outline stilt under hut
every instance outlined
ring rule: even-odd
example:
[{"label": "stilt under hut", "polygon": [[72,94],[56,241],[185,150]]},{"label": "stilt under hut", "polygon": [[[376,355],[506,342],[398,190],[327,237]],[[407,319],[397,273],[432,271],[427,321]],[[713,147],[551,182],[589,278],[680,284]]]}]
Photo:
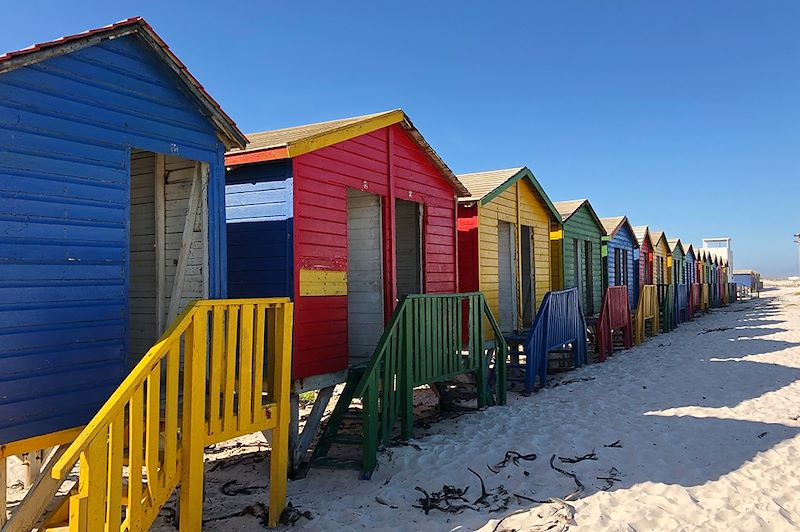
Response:
[{"label": "stilt under hut", "polygon": [[[489,403],[483,333],[496,325],[480,293],[457,295],[457,199],[470,194],[401,109],[379,113],[251,134],[246,148],[226,154],[229,293],[233,296],[290,296],[295,303],[294,313],[291,464],[294,474],[302,474],[308,462],[308,453],[336,384],[346,384],[312,457],[319,464],[359,468],[368,477],[374,468],[378,444],[392,438],[396,419],[401,418],[401,436],[410,438],[413,427],[413,387],[440,381],[458,373],[476,374],[478,403]],[[319,391],[303,432],[299,432],[299,393]],[[362,446],[360,460],[338,460],[328,454],[332,446],[349,443]],[[344,418],[354,415],[361,419],[364,427],[358,434],[338,434]],[[350,413],[351,400],[362,399],[363,408]],[[466,346],[462,341],[462,317],[466,324]],[[490,327],[478,327],[485,315]],[[386,386],[387,377],[397,385]]]},{"label": "stilt under hut", "polygon": [[638,344],[642,343],[646,336],[655,336],[659,330],[659,311],[657,287],[654,283],[654,243],[648,226],[634,226],[634,233],[639,243],[638,265],[634,268],[639,274],[637,286],[636,309],[634,313],[634,342]]},{"label": "stilt under hut", "polygon": [[685,245],[684,270],[684,276],[689,291],[688,310],[688,319],[693,320],[695,312],[699,306],[700,302],[700,288],[697,282],[696,261],[694,248],[692,244]]},{"label": "stilt under hut", "polygon": [[[287,438],[289,344],[281,341],[291,329],[291,302],[283,300],[225,300],[226,290],[224,184],[224,150],[244,146],[245,137],[145,20],[134,18],[0,56],[0,118],[3,122],[0,163],[0,231],[3,253],[0,263],[0,379],[4,384],[0,408],[0,523],[5,520],[5,459],[10,455],[34,452],[46,457],[38,478],[3,530],[25,530],[69,526],[70,530],[146,530],[179,484],[180,529],[199,531],[202,525],[204,446],[254,432],[270,430],[279,450]],[[267,350],[273,367],[267,379],[253,385],[271,395],[243,395],[232,386],[212,385],[215,365],[225,358],[233,364],[226,377],[238,382],[237,368],[246,363],[263,365]],[[273,526],[284,508],[287,454],[278,450],[271,455],[269,521]],[[253,351],[236,333],[208,325],[212,313],[216,324],[234,307],[248,309],[240,323],[244,336],[269,322],[275,325],[269,335],[257,334],[262,343]],[[76,486],[64,496],[56,494],[79,461]],[[223,397],[230,406],[237,396],[237,411],[216,409]]]},{"label": "stilt under hut", "polygon": [[632,346],[633,338],[631,311],[635,294],[636,276],[634,270],[634,253],[638,245],[633,229],[625,216],[600,219],[607,234],[603,238],[604,295],[596,332],[596,349],[602,362],[607,354],[613,352],[615,332],[621,334],[623,348],[628,349]]},{"label": "stilt under hut", "polygon": [[599,313],[602,299],[602,238],[606,233],[602,223],[587,199],[581,199],[553,203],[560,214],[564,228],[551,231],[551,249],[554,257],[563,257],[560,261],[556,259],[551,262],[551,274],[553,278],[554,289],[570,288],[574,287],[578,289],[581,305],[588,322]]},{"label": "stilt under hut", "polygon": [[529,329],[545,294],[551,290],[549,237],[551,225],[562,222],[559,214],[531,171],[525,167],[459,175],[458,179],[469,191],[469,197],[459,199],[458,214],[458,267],[460,290],[464,292],[479,291],[483,293],[503,332],[512,333]]},{"label": "stilt under hut", "polygon": [[667,237],[665,233],[661,231],[653,232],[654,256],[654,278],[658,293],[660,310],[660,324],[661,332],[667,332],[673,330],[675,326],[674,308],[675,302],[675,289],[671,282],[671,273],[672,259]]},{"label": "stilt under hut", "polygon": [[680,239],[670,239],[668,242],[671,253],[671,277],[672,283],[675,287],[675,320],[676,324],[683,322],[688,320],[690,308],[689,303],[689,285],[686,278],[685,259],[686,253],[683,245]]}]

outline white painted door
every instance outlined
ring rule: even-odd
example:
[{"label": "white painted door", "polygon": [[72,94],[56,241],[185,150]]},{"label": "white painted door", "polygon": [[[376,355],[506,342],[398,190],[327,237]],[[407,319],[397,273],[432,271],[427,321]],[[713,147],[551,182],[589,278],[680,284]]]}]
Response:
[{"label": "white painted door", "polygon": [[499,325],[503,332],[509,332],[516,329],[517,319],[517,305],[515,245],[515,233],[513,224],[505,222],[498,222],[498,289]]},{"label": "white painted door", "polygon": [[381,204],[378,196],[354,190],[348,190],[348,333],[349,365],[353,366],[365,363],[369,360],[382,334],[384,325],[383,275]]}]

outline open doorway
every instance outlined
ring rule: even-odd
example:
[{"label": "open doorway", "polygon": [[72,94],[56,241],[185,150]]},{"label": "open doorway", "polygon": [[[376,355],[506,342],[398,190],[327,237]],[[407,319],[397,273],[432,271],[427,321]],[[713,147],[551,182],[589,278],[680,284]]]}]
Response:
[{"label": "open doorway", "polygon": [[523,328],[529,328],[532,324],[535,313],[535,303],[536,299],[535,286],[535,268],[534,253],[533,230],[530,226],[522,225],[520,229],[520,248],[522,291],[522,302],[521,307],[522,324]]},{"label": "open doorway", "polygon": [[368,362],[379,341],[384,329],[383,262],[382,250],[383,244],[380,197],[369,193],[350,189],[348,193],[347,205],[348,263],[348,353],[350,367]]},{"label": "open doorway", "polygon": [[498,301],[499,323],[502,332],[513,332],[517,327],[517,297],[515,228],[511,223],[498,221]]},{"label": "open doorway", "polygon": [[177,157],[140,150],[132,150],[130,157],[130,202],[128,312],[128,353],[131,367],[138,362],[186,305],[193,300],[208,297],[208,225],[207,190],[208,168],[206,164]]},{"label": "open doorway", "polygon": [[418,294],[423,292],[423,281],[422,274],[423,270],[421,248],[422,244],[421,233],[422,214],[421,205],[417,203],[403,200],[396,200],[395,214],[396,238],[397,295],[398,299],[410,294]]}]

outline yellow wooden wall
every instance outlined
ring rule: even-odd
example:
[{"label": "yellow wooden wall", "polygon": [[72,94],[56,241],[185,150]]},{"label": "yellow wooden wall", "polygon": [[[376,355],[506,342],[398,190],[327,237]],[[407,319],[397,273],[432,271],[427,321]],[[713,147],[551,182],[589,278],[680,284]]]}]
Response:
[{"label": "yellow wooden wall", "polygon": [[[666,284],[671,281],[668,277],[668,257],[670,257],[669,249],[665,239],[663,238],[656,243],[654,250],[654,276],[656,284]],[[663,270],[660,274],[656,271],[657,267],[656,265],[659,261],[659,257],[662,258],[663,264]]]},{"label": "yellow wooden wall", "polygon": [[522,179],[486,204],[479,207],[479,265],[480,289],[484,294],[491,309],[495,316],[499,316],[498,287],[498,221],[507,222],[514,225],[515,233],[517,279],[518,327],[531,325],[521,323],[522,315],[521,303],[522,297],[520,226],[525,225],[532,227],[533,239],[535,294],[536,312],[546,292],[551,291],[550,272],[550,249],[549,234],[552,215],[533,187],[526,179]]}]

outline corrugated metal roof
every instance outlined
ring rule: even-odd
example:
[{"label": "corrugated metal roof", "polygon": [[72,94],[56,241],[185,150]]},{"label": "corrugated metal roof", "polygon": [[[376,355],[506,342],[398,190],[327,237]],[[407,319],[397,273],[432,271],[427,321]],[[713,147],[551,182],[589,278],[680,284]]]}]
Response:
[{"label": "corrugated metal roof", "polygon": [[623,221],[627,218],[624,216],[617,217],[611,217],[601,218],[601,222],[603,225],[608,235],[613,236],[618,228],[622,225]]},{"label": "corrugated metal roof", "polygon": [[226,155],[226,164],[235,165],[288,158],[311,152],[325,147],[397,123],[404,129],[428,156],[431,162],[441,173],[456,191],[459,197],[469,196],[469,192],[443,160],[427,142],[401,108],[388,111],[297,126],[248,134],[248,143],[243,150],[231,150]]},{"label": "corrugated metal roof", "polygon": [[620,216],[616,217],[609,217],[600,219],[606,232],[609,237],[613,237],[623,226],[627,227],[634,241],[634,247],[639,247],[639,241],[629,221],[626,216]]},{"label": "corrugated metal roof", "polygon": [[670,249],[670,250],[673,254],[677,246],[680,246],[683,254],[685,255],[686,254],[686,250],[683,244],[679,238],[677,239],[668,239],[668,245]]},{"label": "corrugated metal roof", "polygon": [[525,167],[518,167],[516,168],[461,174],[457,176],[461,183],[469,190],[469,196],[465,199],[476,201],[481,199],[497,189],[509,180],[517,175]]},{"label": "corrugated metal roof", "polygon": [[146,21],[140,17],[133,17],[102,27],[88,30],[77,34],[65,36],[54,40],[36,44],[20,50],[8,52],[0,55],[0,74],[9,71],[96,44],[103,41],[136,33],[163,58],[207,112],[225,141],[226,148],[243,147],[246,142],[246,138],[233,121],[222,109]]},{"label": "corrugated metal roof", "polygon": [[637,226],[633,227],[634,233],[641,246],[641,245],[644,240],[646,236],[653,247],[653,241],[652,236],[649,231],[649,227],[646,225],[642,226]]},{"label": "corrugated metal roof", "polygon": [[597,215],[588,199],[579,199],[577,200],[573,200],[558,202],[554,202],[554,208],[558,211],[562,218],[562,222],[566,223],[569,218],[585,204],[588,209],[590,214],[595,221],[604,237],[607,233],[600,219]]},{"label": "corrugated metal roof", "polygon": [[655,231],[651,233],[654,246],[657,246],[661,239],[665,237],[665,233],[662,231]]},{"label": "corrugated metal roof", "polygon": [[564,222],[577,211],[584,203],[589,201],[586,199],[579,199],[577,200],[573,200],[557,202],[554,202],[554,206],[560,214]]},{"label": "corrugated metal roof", "polygon": [[355,124],[365,122],[378,117],[390,115],[395,110],[377,113],[296,126],[279,129],[246,134],[248,141],[245,150],[253,150],[286,147],[292,143],[319,135],[333,132]]}]

